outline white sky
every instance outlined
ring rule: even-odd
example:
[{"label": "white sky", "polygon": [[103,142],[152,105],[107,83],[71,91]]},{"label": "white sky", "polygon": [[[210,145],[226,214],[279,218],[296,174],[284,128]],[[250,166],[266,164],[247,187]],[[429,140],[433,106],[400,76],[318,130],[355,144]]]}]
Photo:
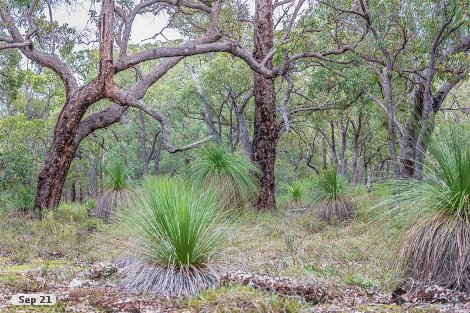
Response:
[{"label": "white sky", "polygon": [[[88,23],[90,9],[100,12],[100,3],[92,3],[89,1],[84,1],[70,5],[62,4],[52,10],[53,19],[61,25],[66,23],[70,26],[80,31],[86,28],[95,29],[96,31],[96,26]],[[143,40],[152,36],[160,31],[166,24],[168,20],[168,17],[161,14],[158,16],[148,13],[147,14],[137,16],[133,24],[131,36],[131,43],[139,43]],[[166,29],[162,32],[166,38],[170,40],[181,38],[181,35],[177,29]],[[156,39],[164,39],[161,37]]]}]

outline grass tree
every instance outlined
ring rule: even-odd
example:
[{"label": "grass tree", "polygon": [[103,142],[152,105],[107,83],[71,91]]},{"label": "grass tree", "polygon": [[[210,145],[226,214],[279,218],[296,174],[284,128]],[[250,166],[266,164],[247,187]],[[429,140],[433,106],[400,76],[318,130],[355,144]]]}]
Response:
[{"label": "grass tree", "polygon": [[282,184],[280,190],[281,188],[280,202],[285,206],[291,208],[298,208],[305,205],[307,195],[307,191],[309,182],[302,180],[296,180],[289,184]]},{"label": "grass tree", "polygon": [[424,167],[422,180],[400,180],[395,183],[394,193],[388,201],[391,209],[387,215],[396,220],[395,226],[404,230],[400,243],[400,253],[398,258],[405,275],[423,283],[435,283],[446,287],[470,291],[470,144],[461,132],[455,129],[445,133],[441,132],[436,134],[430,145],[430,158]]},{"label": "grass tree", "polygon": [[128,230],[128,234],[132,240],[127,248],[132,258],[131,264],[123,282],[125,287],[159,294],[176,296],[183,295],[190,295],[203,289],[216,285],[218,281],[218,277],[211,263],[214,257],[221,249],[225,239],[226,230],[223,226],[228,222],[220,207],[217,193],[208,189],[203,190],[177,179],[149,177],[145,180],[141,193],[131,208],[123,210],[121,226]]},{"label": "grass tree", "polygon": [[232,152],[227,150],[221,146],[208,146],[202,150],[199,159],[192,164],[190,168],[190,179],[197,184],[203,186],[213,186],[218,192],[225,207],[235,207],[243,205],[255,198],[258,190],[258,186],[255,177],[259,172],[256,166],[248,159],[238,152]]},{"label": "grass tree", "polygon": [[127,178],[128,172],[125,163],[120,159],[113,159],[109,165],[105,170],[106,180],[106,189],[96,198],[96,206],[95,213],[97,217],[107,222],[109,222],[116,208],[127,204],[131,199],[131,192],[128,188]]},{"label": "grass tree", "polygon": [[355,206],[351,199],[346,195],[347,183],[345,178],[339,174],[336,168],[325,171],[325,172],[320,176],[314,185],[314,199],[317,204],[315,215],[319,220],[329,223],[332,223],[336,221],[343,221],[351,219],[355,216]]}]

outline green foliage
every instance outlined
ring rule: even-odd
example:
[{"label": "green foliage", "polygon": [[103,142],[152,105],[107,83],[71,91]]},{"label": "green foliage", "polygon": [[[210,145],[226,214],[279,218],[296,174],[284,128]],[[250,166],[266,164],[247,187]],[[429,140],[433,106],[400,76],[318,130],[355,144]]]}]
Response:
[{"label": "green foliage", "polygon": [[201,186],[213,186],[218,190],[225,206],[236,204],[242,204],[252,199],[256,195],[258,187],[256,182],[255,175],[259,172],[256,166],[249,160],[239,153],[227,151],[223,146],[210,146],[203,149],[198,160],[193,163],[190,168],[190,179]]},{"label": "green foliage", "polygon": [[388,214],[393,216],[397,226],[404,229],[408,228],[425,215],[441,213],[463,218],[470,218],[470,145],[466,139],[465,133],[457,128],[452,128],[451,130],[436,132],[429,146],[430,156],[424,166],[422,180],[402,179],[386,183],[393,192],[380,204],[393,209]]},{"label": "green foliage", "polygon": [[393,185],[393,192],[382,204],[389,210],[384,213],[383,218],[391,221],[392,230],[396,233],[397,229],[402,231],[401,236],[397,236],[400,250],[398,261],[405,274],[410,276],[417,280],[429,283],[436,283],[447,287],[470,290],[470,278],[468,274],[470,247],[470,234],[468,230],[470,222],[470,146],[462,129],[450,128],[450,130],[437,132],[434,136],[430,145],[430,158],[424,167],[422,180],[405,179],[396,181]]},{"label": "green foliage", "polygon": [[339,174],[337,168],[332,168],[325,171],[316,181],[314,186],[315,200],[328,200],[326,199],[336,200],[343,196],[344,196],[347,186],[347,182],[345,178]]},{"label": "green foliage", "polygon": [[284,203],[289,206],[292,205],[296,206],[304,203],[307,196],[307,192],[311,186],[311,182],[308,180],[297,180],[289,184],[281,184],[281,189],[280,200],[281,206],[283,202]]},{"label": "green foliage", "polygon": [[126,166],[123,160],[118,158],[111,159],[109,166],[105,170],[107,178],[107,182],[110,188],[114,190],[121,190],[126,188],[127,172]]},{"label": "green foliage", "polygon": [[[131,242],[130,248],[138,263],[126,279],[125,283],[128,287],[142,289],[158,293],[171,294],[190,294],[200,289],[214,284],[215,280],[209,263],[214,255],[220,251],[224,243],[226,230],[223,226],[226,222],[221,212],[217,195],[212,189],[204,190],[191,186],[185,182],[177,179],[149,177],[145,180],[140,198],[120,215],[122,223],[121,227],[129,231],[130,237],[139,242],[137,246]],[[155,281],[147,281],[154,276]]]},{"label": "green foliage", "polygon": [[35,197],[35,193],[31,188],[24,186],[20,186],[20,187],[17,194],[17,200],[16,207],[19,208],[24,209],[28,209],[28,210],[33,208]]},{"label": "green foliage", "polygon": [[182,181],[168,178],[148,178],[143,185],[144,190],[137,208],[130,208],[137,213],[128,212],[130,217],[125,219],[129,226],[135,228],[136,236],[142,239],[146,250],[141,256],[159,264],[179,267],[196,266],[204,266],[218,249],[223,242],[223,233],[218,229],[218,225],[221,220],[221,214],[219,210],[219,203],[215,194],[209,190],[203,191],[199,189],[190,187]]}]

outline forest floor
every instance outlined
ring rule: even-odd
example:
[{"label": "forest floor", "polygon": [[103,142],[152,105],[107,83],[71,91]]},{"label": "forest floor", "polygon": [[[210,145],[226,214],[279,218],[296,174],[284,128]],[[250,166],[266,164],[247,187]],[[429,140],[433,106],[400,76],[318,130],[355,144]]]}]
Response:
[{"label": "forest floor", "polygon": [[[381,227],[358,219],[348,224],[326,225],[317,222],[309,211],[294,213],[266,213],[259,215],[248,213],[238,219],[236,226],[230,232],[230,246],[221,256],[217,267],[221,273],[231,273],[230,277],[242,277],[238,280],[227,278],[222,286],[205,291],[190,298],[172,298],[142,294],[121,289],[118,284],[121,268],[113,263],[120,253],[116,247],[121,239],[115,236],[111,225],[99,225],[92,221],[71,215],[64,219],[64,213],[38,221],[19,215],[0,215],[0,312],[33,312],[24,307],[10,305],[11,294],[20,293],[42,293],[55,294],[59,302],[53,307],[42,307],[41,312],[470,312],[470,296],[451,292],[437,287],[432,287],[398,295],[394,291],[398,281],[394,274],[390,256],[385,253],[384,239],[376,229]],[[299,286],[321,286],[321,292],[327,294],[309,303],[304,296],[288,292],[291,284]]]}]

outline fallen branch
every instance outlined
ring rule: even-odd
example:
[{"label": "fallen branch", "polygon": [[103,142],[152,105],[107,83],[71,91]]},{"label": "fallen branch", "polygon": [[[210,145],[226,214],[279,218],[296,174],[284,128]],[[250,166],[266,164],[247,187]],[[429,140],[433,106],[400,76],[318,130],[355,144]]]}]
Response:
[{"label": "fallen branch", "polygon": [[330,296],[326,288],[317,285],[309,284],[303,284],[297,283],[288,278],[282,277],[273,277],[251,273],[235,272],[229,272],[222,275],[219,282],[223,285],[230,283],[245,285],[258,289],[275,292],[281,295],[290,296],[297,296],[305,299],[305,301],[313,303],[319,303],[328,300]]}]

